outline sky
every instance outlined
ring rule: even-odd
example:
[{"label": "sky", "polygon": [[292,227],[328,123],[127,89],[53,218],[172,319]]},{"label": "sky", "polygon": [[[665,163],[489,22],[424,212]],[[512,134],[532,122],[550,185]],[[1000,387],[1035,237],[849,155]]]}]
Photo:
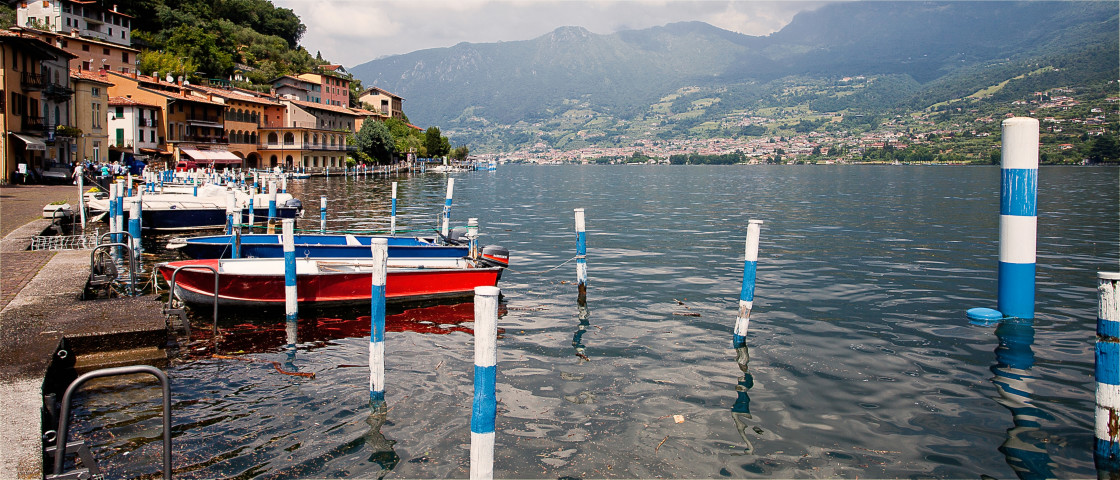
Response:
[{"label": "sky", "polygon": [[449,47],[463,42],[482,43],[529,40],[543,35],[563,26],[580,26],[596,34],[609,34],[625,30],[646,28],[684,21],[702,21],[720,28],[748,35],[764,35],[777,31],[790,22],[797,12],[819,8],[827,1],[697,0],[674,1],[662,0],[272,0],[275,6],[292,9],[308,28],[300,43],[313,55],[320,52],[324,59],[350,67],[382,57],[431,48]]}]

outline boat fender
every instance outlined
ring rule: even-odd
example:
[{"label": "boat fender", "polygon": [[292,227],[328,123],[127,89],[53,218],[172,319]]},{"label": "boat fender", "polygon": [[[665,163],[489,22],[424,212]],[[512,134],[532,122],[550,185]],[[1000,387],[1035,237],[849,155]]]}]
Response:
[{"label": "boat fender", "polygon": [[482,254],[480,260],[488,264],[499,267],[506,268],[509,266],[509,250],[504,247],[493,245],[487,245],[482,248]]}]

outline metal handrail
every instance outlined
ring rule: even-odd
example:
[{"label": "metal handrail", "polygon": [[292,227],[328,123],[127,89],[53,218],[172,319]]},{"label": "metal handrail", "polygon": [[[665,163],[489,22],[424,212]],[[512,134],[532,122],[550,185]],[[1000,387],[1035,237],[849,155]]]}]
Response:
[{"label": "metal handrail", "polygon": [[130,296],[135,296],[137,280],[136,275],[137,266],[135,257],[133,256],[131,247],[127,244],[121,243],[100,243],[91,251],[90,264],[91,272],[93,271],[96,261],[96,255],[99,250],[117,247],[125,249],[127,252],[129,260],[129,274],[130,278],[129,291]]},{"label": "metal handrail", "polygon": [[165,312],[173,311],[172,304],[175,295],[176,281],[177,275],[181,269],[189,268],[208,269],[214,273],[214,289],[212,336],[215,343],[215,351],[217,346],[218,299],[219,293],[219,282],[220,274],[216,268],[208,265],[182,265],[173,270],[169,283],[170,292],[167,306]]},{"label": "metal handrail", "polygon": [[56,447],[67,445],[67,431],[69,427],[69,418],[72,394],[87,381],[96,378],[112,376],[147,373],[157,377],[161,384],[163,397],[163,439],[164,443],[163,460],[163,475],[165,479],[171,479],[171,411],[170,388],[168,377],[164,372],[154,367],[146,365],[138,365],[103,369],[87,373],[79,377],[67,387],[62,400],[62,408],[57,432],[53,474],[46,476],[47,480],[61,478],[66,449]]},{"label": "metal handrail", "polygon": [[100,246],[104,240],[106,236],[115,235],[120,235],[127,236],[127,245],[131,246],[135,244],[136,240],[129,231],[119,231],[117,232],[105,232],[99,236],[97,242]]}]

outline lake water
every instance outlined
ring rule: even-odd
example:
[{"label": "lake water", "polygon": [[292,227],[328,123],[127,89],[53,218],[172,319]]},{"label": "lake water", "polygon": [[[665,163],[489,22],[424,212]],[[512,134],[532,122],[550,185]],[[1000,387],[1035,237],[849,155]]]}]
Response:
[{"label": "lake water", "polygon": [[[728,166],[502,166],[495,172],[455,173],[453,225],[478,217],[484,243],[509,247],[513,266],[503,277],[498,360],[495,476],[500,478],[939,477],[1093,477],[1094,359],[1097,272],[1120,268],[1118,168],[1043,167],[1040,171],[1036,319],[986,328],[970,325],[963,312],[972,307],[995,307],[1000,173],[998,167]],[[284,328],[283,314],[223,320],[225,358],[186,356],[168,369],[173,391],[174,469],[178,478],[468,477],[473,365],[470,305],[400,311],[388,319],[386,374],[388,413],[382,424],[368,410],[368,318],[355,311],[301,319],[297,333]],[[111,477],[158,477],[161,450],[158,389],[142,384],[91,388],[76,410],[74,436],[92,440],[95,455]],[[318,229],[318,195],[330,197],[328,230],[388,228],[389,180],[331,177],[291,183],[290,188],[310,208],[300,227]],[[740,287],[747,220],[763,219],[756,291],[748,338],[749,362],[742,371],[730,342]],[[432,229],[443,206],[447,175],[429,174],[400,178],[399,226]],[[589,282],[586,310],[578,307],[573,261],[573,208],[586,208]],[[194,334],[206,337],[209,312],[201,312]],[[315,374],[314,379],[280,373],[271,362],[286,370]]]}]

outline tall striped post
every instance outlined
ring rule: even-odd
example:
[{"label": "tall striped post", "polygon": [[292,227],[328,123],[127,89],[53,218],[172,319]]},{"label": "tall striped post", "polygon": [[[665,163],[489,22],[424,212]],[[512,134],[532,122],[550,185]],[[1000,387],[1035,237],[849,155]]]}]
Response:
[{"label": "tall striped post", "polygon": [[286,174],[281,178],[282,184],[281,189],[281,193],[287,193],[287,183],[288,175]]},{"label": "tall striped post", "polygon": [[141,199],[137,197],[131,197],[130,210],[128,224],[128,232],[132,238],[130,247],[134,258],[139,264],[140,256],[141,226]]},{"label": "tall striped post", "polygon": [[478,241],[478,219],[473,217],[468,219],[467,231],[468,247],[468,256],[471,258],[479,258]]},{"label": "tall striped post", "polygon": [[[116,214],[116,223],[118,232],[124,232],[126,229],[126,224],[124,218],[124,204],[126,190],[122,179],[117,182],[117,189],[118,195],[116,199],[117,203]],[[123,235],[118,235],[117,243],[123,242]]]},{"label": "tall striped post", "polygon": [[320,233],[325,233],[326,229],[327,201],[327,196],[321,196],[320,199]]},{"label": "tall striped post", "polygon": [[454,178],[448,178],[446,196],[443,214],[442,235],[446,238],[449,234],[449,230],[450,216],[452,201],[454,182]]},{"label": "tall striped post", "polygon": [[234,226],[234,212],[236,205],[236,194],[231,190],[227,192],[226,205],[227,222],[226,229],[226,235],[232,235]]},{"label": "tall striped post", "polygon": [[1000,210],[1000,245],[998,275],[998,310],[1006,317],[1034,319],[1036,259],[1037,207],[1036,201],[1037,193],[1039,149],[1039,123],[1037,119],[1017,117],[1002,121],[1001,195]]},{"label": "tall striped post", "polygon": [[391,203],[390,226],[390,234],[395,236],[396,224],[397,200],[397,182],[392,182],[391,187]]},{"label": "tall striped post", "polygon": [[585,295],[586,291],[587,275],[586,253],[585,208],[574,208],[575,222],[575,231],[577,235],[576,263],[577,283],[579,294]]},{"label": "tall striped post", "polygon": [[474,371],[474,396],[471,423],[471,446],[470,479],[493,479],[493,466],[496,412],[496,345],[498,306],[500,289],[493,286],[475,286],[474,311],[475,364]]},{"label": "tall striped post", "polygon": [[733,347],[738,348],[745,346],[751,311],[753,307],[753,301],[755,288],[760,228],[763,221],[751,219],[748,225],[745,247],[745,255],[738,313],[734,329],[733,340]]},{"label": "tall striped post", "polygon": [[[240,226],[232,229],[231,245],[232,243],[231,256],[233,259],[237,259],[241,257],[240,253],[241,249],[241,237],[242,231]],[[241,210],[237,209],[234,214],[237,218],[241,218],[242,214]]]},{"label": "tall striped post", "polygon": [[255,214],[254,199],[255,195],[251,188],[251,193],[249,198],[248,207],[248,217],[249,233],[252,234],[255,221]]},{"label": "tall striped post", "polygon": [[269,182],[269,202],[268,206],[269,210],[268,213],[269,219],[273,219],[277,217],[277,197],[276,186],[275,182]]},{"label": "tall striped post", "polygon": [[284,262],[285,294],[285,306],[286,320],[291,321],[296,320],[298,313],[297,291],[296,280],[296,267],[294,243],[294,219],[284,219],[282,223],[282,235]]},{"label": "tall striped post", "polygon": [[372,412],[384,410],[385,402],[384,392],[385,388],[385,350],[384,346],[386,307],[386,286],[387,274],[388,242],[387,238],[373,238],[371,242],[371,251],[373,262],[371,289],[371,322],[369,356],[370,374],[369,386],[370,396],[370,407]]},{"label": "tall striped post", "polygon": [[1120,281],[1120,272],[1100,272],[1098,279],[1098,311],[1095,367],[1096,387],[1095,445],[1094,458],[1099,478],[1115,478],[1120,472],[1120,291],[1117,286]]},{"label": "tall striped post", "polygon": [[118,194],[116,183],[109,183],[109,200],[108,205],[109,209],[108,218],[108,225],[109,231],[115,234],[110,236],[111,242],[119,242],[119,237],[114,233],[118,231],[116,223],[116,207],[117,205],[116,198]]},{"label": "tall striped post", "polygon": [[132,173],[128,171],[126,178],[126,197],[133,197],[133,184]]}]

